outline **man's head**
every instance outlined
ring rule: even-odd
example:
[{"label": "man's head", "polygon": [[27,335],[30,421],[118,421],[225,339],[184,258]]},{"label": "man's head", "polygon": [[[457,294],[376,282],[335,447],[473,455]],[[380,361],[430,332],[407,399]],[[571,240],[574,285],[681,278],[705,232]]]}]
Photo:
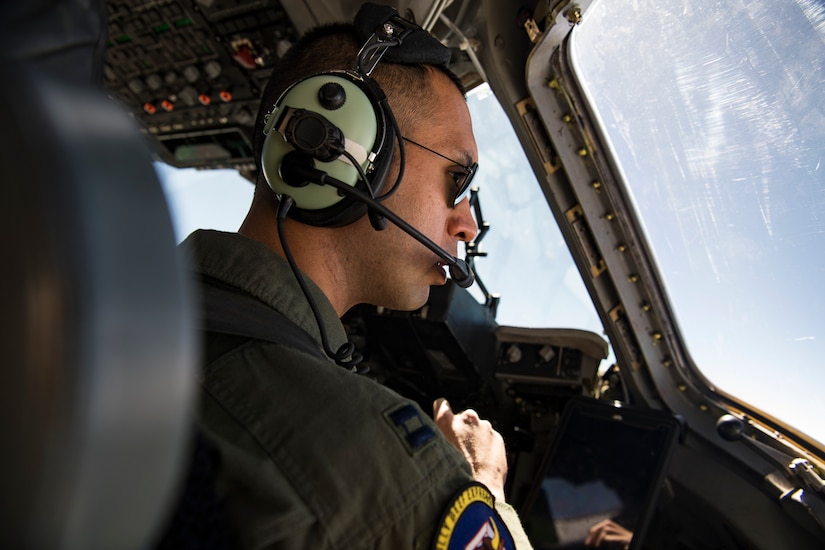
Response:
[{"label": "man's head", "polygon": [[[288,52],[275,69],[264,91],[254,133],[253,151],[260,173],[264,173],[260,164],[265,140],[264,125],[266,116],[286,90],[313,75],[356,69],[357,55],[362,45],[359,40],[354,26],[350,24],[334,24],[315,28],[303,36]],[[381,61],[371,76],[389,100],[389,104],[403,131],[419,124],[428,124],[434,114],[436,106],[428,92],[430,86],[428,73],[434,70],[448,76],[462,95],[464,91],[460,82],[445,65],[409,64],[400,64]],[[395,143],[388,143],[387,147],[392,148]],[[443,47],[433,39],[435,46]]]},{"label": "man's head", "polygon": [[[381,87],[397,120],[401,135],[421,145],[406,144],[405,176],[396,193],[383,203],[436,243],[455,255],[457,240],[470,240],[475,234],[475,224],[466,201],[454,208],[449,195],[455,191],[453,178],[458,164],[469,165],[476,160],[477,153],[461,83],[444,66],[397,64],[381,61],[371,75]],[[333,229],[334,234],[312,231],[313,236],[321,234],[335,242],[334,249],[317,253],[335,257],[327,262],[330,270],[337,270],[341,288],[324,288],[323,273],[308,273],[322,288],[336,307],[348,308],[356,303],[366,302],[397,309],[415,309],[426,301],[430,285],[444,283],[444,270],[434,254],[393,226],[377,233],[363,217],[354,223]],[[357,55],[361,45],[351,25],[333,25],[319,28],[305,35],[283,59],[264,92],[256,129],[255,153],[259,158],[264,142],[264,117],[285,90],[292,84],[315,74],[355,68]],[[275,201],[266,181],[261,176],[256,189],[257,211],[270,210],[273,222]],[[399,166],[397,144],[384,192],[395,181]],[[330,292],[338,292],[346,296],[337,302]],[[290,244],[302,244],[299,240],[291,238]]]}]

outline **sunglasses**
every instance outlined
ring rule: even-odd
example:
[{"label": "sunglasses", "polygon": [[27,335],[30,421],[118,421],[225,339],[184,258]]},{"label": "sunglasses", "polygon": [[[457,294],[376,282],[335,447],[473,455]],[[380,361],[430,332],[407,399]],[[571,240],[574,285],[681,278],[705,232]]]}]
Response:
[{"label": "sunglasses", "polygon": [[456,206],[466,198],[470,190],[470,185],[475,175],[478,168],[478,163],[474,162],[468,166],[460,163],[450,158],[408,138],[402,137],[404,141],[408,142],[451,162],[461,171],[457,170],[451,172],[456,188],[456,194],[452,206]]}]

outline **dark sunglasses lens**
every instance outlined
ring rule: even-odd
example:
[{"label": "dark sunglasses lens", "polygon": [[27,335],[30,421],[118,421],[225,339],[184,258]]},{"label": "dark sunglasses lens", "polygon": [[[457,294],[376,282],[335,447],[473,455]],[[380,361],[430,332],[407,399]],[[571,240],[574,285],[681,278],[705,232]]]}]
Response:
[{"label": "dark sunglasses lens", "polygon": [[467,196],[471,188],[471,184],[478,167],[478,163],[474,163],[469,167],[467,168],[463,179],[457,191],[456,197],[454,201],[454,205],[460,204]]}]

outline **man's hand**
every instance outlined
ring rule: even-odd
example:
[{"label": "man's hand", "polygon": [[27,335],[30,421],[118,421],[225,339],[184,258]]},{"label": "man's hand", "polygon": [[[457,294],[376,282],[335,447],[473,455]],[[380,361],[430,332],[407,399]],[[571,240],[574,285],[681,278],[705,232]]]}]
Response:
[{"label": "man's hand", "polygon": [[507,461],[505,448],[502,436],[493,429],[489,421],[481,420],[476,412],[471,409],[466,410],[457,415],[453,413],[448,402],[444,399],[437,399],[433,405],[435,423],[447,439],[464,454],[471,467],[474,479],[487,487],[497,500],[505,502],[504,488],[507,472]]},{"label": "man's hand", "polygon": [[603,546],[608,546],[614,543],[620,543],[623,548],[627,548],[634,534],[620,525],[610,520],[604,520],[591,527],[585,540],[585,545],[592,547],[599,548]]}]

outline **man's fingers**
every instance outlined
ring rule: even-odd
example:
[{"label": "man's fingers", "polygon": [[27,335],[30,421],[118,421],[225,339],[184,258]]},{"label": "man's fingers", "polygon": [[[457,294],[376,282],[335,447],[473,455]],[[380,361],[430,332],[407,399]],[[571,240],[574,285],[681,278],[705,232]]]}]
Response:
[{"label": "man's fingers", "polygon": [[433,402],[434,419],[435,423],[438,428],[451,444],[460,450],[461,449],[455,429],[454,424],[455,417],[449,404],[446,399],[440,398]]},{"label": "man's fingers", "polygon": [[445,421],[451,423],[453,414],[449,404],[446,399],[442,398],[434,400],[433,407],[434,418],[437,423]]},{"label": "man's fingers", "polygon": [[467,409],[461,413],[464,423],[471,426],[479,426],[482,421],[476,411],[472,409]]},{"label": "man's fingers", "polygon": [[485,424],[489,425],[490,423],[481,419],[476,411],[472,409],[467,409],[456,415],[452,410],[448,401],[442,397],[434,401],[433,406],[433,416],[437,425],[450,426],[455,422],[456,418],[464,425],[475,427]]}]

